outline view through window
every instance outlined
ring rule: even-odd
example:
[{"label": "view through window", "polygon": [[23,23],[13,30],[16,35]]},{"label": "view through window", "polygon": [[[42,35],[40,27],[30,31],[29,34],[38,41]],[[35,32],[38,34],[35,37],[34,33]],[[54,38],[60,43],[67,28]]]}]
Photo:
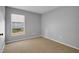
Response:
[{"label": "view through window", "polygon": [[11,32],[12,36],[21,35],[25,33],[25,16],[23,15],[15,14],[11,14]]}]

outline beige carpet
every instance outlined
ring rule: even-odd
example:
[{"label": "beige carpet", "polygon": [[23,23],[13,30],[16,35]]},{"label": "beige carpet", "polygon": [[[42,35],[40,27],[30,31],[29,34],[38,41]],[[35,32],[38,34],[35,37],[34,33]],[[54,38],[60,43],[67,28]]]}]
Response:
[{"label": "beige carpet", "polygon": [[30,39],[22,41],[14,42],[15,43],[6,44],[4,51],[4,53],[18,53],[16,52],[20,53],[33,52],[37,52],[35,53],[42,52],[46,52],[44,53],[48,52],[49,54],[49,52],[54,53],[60,52],[61,53],[68,52],[66,53],[73,52],[71,53],[78,52],[79,52],[79,50],[77,50],[73,48],[71,48],[69,47],[56,42],[52,41],[51,40],[40,37],[38,38]]}]

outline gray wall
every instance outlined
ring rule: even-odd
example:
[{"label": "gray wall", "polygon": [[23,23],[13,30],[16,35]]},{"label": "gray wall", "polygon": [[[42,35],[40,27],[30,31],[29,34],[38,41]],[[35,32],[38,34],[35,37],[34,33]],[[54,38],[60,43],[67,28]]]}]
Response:
[{"label": "gray wall", "polygon": [[62,42],[66,44],[71,45],[71,46],[79,48],[79,7],[69,7],[65,6],[67,7],[61,7],[55,10],[48,13],[42,15],[42,30],[41,28],[42,32],[42,35],[45,36],[46,36],[57,41]]},{"label": "gray wall", "polygon": [[[40,33],[41,31],[40,27],[41,29],[41,23],[39,22],[41,22],[40,18],[41,20],[41,15],[39,14],[34,13],[26,11],[21,10],[8,7],[6,7],[6,42],[11,42],[19,40],[31,38],[39,36],[41,33]],[[25,21],[26,25],[25,23],[25,29],[26,33],[23,35],[15,36],[11,36],[11,14],[13,13],[18,14],[25,15]]]}]

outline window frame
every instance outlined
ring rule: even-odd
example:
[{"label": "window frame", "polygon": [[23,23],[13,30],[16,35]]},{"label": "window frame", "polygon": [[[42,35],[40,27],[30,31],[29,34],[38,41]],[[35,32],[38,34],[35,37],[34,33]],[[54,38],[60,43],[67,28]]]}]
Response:
[{"label": "window frame", "polygon": [[[10,18],[11,16],[11,36],[15,36],[24,35],[25,33],[25,15],[14,13],[9,14],[11,15]],[[13,27],[12,26],[12,14],[16,15],[20,15],[21,17],[21,15],[24,16],[24,24],[23,33],[21,34],[13,35],[12,32],[13,34],[12,29]]]}]

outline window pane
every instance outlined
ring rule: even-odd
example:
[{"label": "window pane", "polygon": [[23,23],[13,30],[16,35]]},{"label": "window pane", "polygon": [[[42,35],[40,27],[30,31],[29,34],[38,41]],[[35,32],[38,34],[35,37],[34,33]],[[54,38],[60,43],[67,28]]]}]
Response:
[{"label": "window pane", "polygon": [[12,14],[11,15],[11,32],[12,36],[21,35],[25,33],[25,19],[24,15]]}]

